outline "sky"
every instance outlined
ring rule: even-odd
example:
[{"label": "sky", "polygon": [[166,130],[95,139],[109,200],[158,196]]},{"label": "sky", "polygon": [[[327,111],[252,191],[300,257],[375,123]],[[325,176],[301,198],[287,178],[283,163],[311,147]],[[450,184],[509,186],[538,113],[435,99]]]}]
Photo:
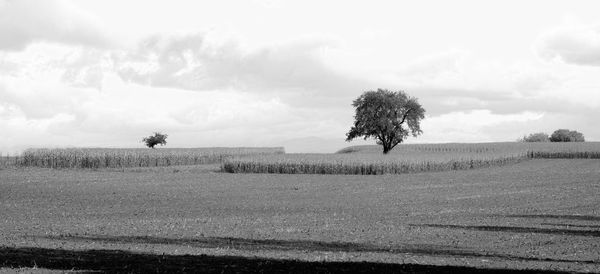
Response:
[{"label": "sky", "polygon": [[350,145],[371,144],[373,140],[343,141],[353,122],[352,101],[365,91],[378,89],[401,90],[417,98],[426,110],[426,117],[422,122],[423,134],[417,138],[409,137],[405,143],[482,142],[514,141],[527,134],[564,128],[583,132],[587,141],[600,141],[600,20],[597,15],[599,1],[431,1],[278,1],[274,0],[212,1],[0,0],[0,153],[15,153],[30,147],[143,147],[142,138],[158,131],[169,135],[167,147],[258,146],[285,146],[287,152],[333,152]]}]

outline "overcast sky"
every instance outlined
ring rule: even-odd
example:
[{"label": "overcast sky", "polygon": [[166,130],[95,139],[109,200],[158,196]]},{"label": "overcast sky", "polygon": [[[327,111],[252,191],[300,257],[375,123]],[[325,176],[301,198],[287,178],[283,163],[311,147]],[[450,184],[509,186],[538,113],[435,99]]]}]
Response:
[{"label": "overcast sky", "polygon": [[564,128],[581,131],[588,140],[600,141],[600,22],[598,1],[205,1],[126,1],[86,0],[68,1],[0,0],[0,152],[18,151],[27,147],[89,146],[100,147],[142,147],[141,138],[157,131],[169,134],[168,147],[245,146],[285,146],[290,152],[307,151],[329,152],[360,142],[344,143],[345,133],[351,128],[354,112],[350,102],[365,91],[380,88],[403,90],[419,99],[427,112],[421,137],[407,139],[408,143],[513,141],[525,134]]}]

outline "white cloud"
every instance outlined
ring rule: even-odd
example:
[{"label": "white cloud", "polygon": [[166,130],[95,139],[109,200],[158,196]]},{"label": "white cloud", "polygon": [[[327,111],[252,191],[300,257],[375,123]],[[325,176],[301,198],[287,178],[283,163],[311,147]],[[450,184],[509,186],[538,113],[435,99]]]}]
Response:
[{"label": "white cloud", "polygon": [[[504,21],[479,21],[482,26],[473,26],[468,20],[452,21],[448,13],[435,14],[447,18],[448,26],[440,27],[439,18],[424,18],[406,5],[403,17],[383,5],[370,5],[369,20],[358,20],[363,5],[352,5],[356,10],[332,20],[330,15],[339,8],[333,4],[323,5],[311,22],[300,21],[318,5],[279,4],[269,8],[247,3],[243,12],[233,11],[235,16],[222,16],[232,3],[215,4],[210,11],[200,2],[175,7],[178,13],[165,9],[171,4],[148,3],[149,12],[128,23],[137,6],[147,3],[72,2],[57,0],[39,2],[0,0],[0,131],[4,133],[0,148],[38,146],[142,146],[138,139],[156,130],[169,133],[169,146],[227,146],[292,144],[296,150],[325,151],[327,146],[339,148],[352,122],[353,110],[350,104],[363,91],[383,88],[404,90],[418,98],[428,112],[423,125],[425,135],[407,142],[452,142],[513,140],[531,131],[551,131],[557,128],[571,128],[582,132],[591,140],[600,138],[594,118],[600,116],[600,81],[597,64],[598,28],[591,25],[572,24],[542,35],[535,47],[539,55],[547,59],[562,59],[558,62],[542,60],[530,52],[531,42],[543,27],[557,18],[546,14],[546,21],[531,26],[527,21],[510,23],[524,27],[504,32]],[[128,42],[114,46],[105,33]],[[74,6],[92,6],[86,13]],[[382,9],[395,16],[379,16]],[[102,14],[103,24],[93,18]],[[424,4],[418,11],[431,11]],[[112,25],[112,32],[105,28],[104,23]],[[261,13],[261,20],[255,20],[255,13]],[[164,15],[169,22],[155,19]]]},{"label": "white cloud", "polygon": [[531,110],[537,110],[536,103],[547,106],[545,102],[549,100],[556,101],[554,97],[564,86],[565,77],[542,65],[530,62],[512,62],[500,60],[493,58],[477,58],[472,54],[466,51],[453,50],[448,52],[435,54],[418,58],[413,62],[399,68],[395,74],[389,74],[382,81],[397,89],[402,89],[419,98],[428,111],[429,115],[435,116],[454,111],[467,111],[479,109],[487,109],[496,114],[505,114],[516,113]]},{"label": "white cloud", "polygon": [[214,41],[210,34],[189,34],[187,35],[157,35],[143,40],[136,49],[115,53],[115,64],[117,72],[124,80],[156,87],[172,87],[199,91],[215,89],[234,89],[257,93],[276,93],[285,97],[291,94],[301,94],[301,98],[292,95],[294,103],[299,99],[304,101],[316,97],[334,96],[366,88],[369,84],[363,79],[357,79],[336,71],[323,62],[320,53],[330,47],[330,43],[321,39],[302,39],[264,47],[249,49],[234,40]]},{"label": "white cloud", "polygon": [[[169,144],[176,147],[203,146],[245,146],[253,145],[268,146],[291,136],[319,134],[331,128],[331,121],[313,113],[290,107],[275,98],[232,90],[211,90],[196,92],[173,88],[159,88],[124,82],[115,73],[108,73],[103,79],[103,90],[64,85],[60,78],[48,79],[29,85],[24,81],[12,78],[4,78],[0,87],[0,129],[6,142],[0,144],[0,151],[20,149],[32,146],[121,146],[133,147],[141,146],[140,138],[154,131],[161,131],[170,134]],[[320,113],[328,115],[326,111]]]},{"label": "white cloud", "polygon": [[3,76],[32,82],[49,81],[65,83],[72,87],[92,87],[100,90],[102,87],[102,82],[104,74],[112,70],[112,61],[110,57],[110,51],[84,47],[51,43],[43,42],[39,42],[29,46],[21,51],[9,52],[0,55],[0,70],[2,73],[0,80]]},{"label": "white cloud", "polygon": [[0,50],[16,51],[21,50],[33,42],[45,41],[99,47],[106,47],[111,43],[95,21],[89,14],[75,8],[64,1],[56,0],[39,1],[31,0],[0,0]]},{"label": "white cloud", "polygon": [[93,87],[101,91],[104,75],[111,70],[112,62],[109,52],[95,49],[84,48],[80,48],[69,53],[61,60],[54,63],[55,67],[64,69],[60,80],[73,86],[82,87]]},{"label": "white cloud", "polygon": [[13,110],[21,114],[28,119],[39,119],[50,118],[62,113],[86,112],[79,108],[79,103],[90,96],[90,91],[85,89],[77,89],[64,86],[60,82],[50,81],[41,81],[31,82],[26,79],[8,77],[1,80],[0,85],[0,93],[1,103]]},{"label": "white cloud", "polygon": [[[314,51],[315,47],[288,43],[271,48],[245,49],[238,43],[206,41],[205,35],[173,41],[160,36],[149,50],[117,51],[117,58],[111,51],[43,43],[37,43],[20,52],[4,54],[0,60],[5,66],[6,74],[0,77],[0,122],[11,146],[22,148],[35,145],[45,146],[141,146],[138,139],[154,131],[170,133],[170,146],[190,146],[290,145],[294,151],[305,148],[292,140],[309,136],[327,139],[334,150],[344,145],[343,137],[352,122],[351,100],[366,89],[354,84],[381,83],[384,88],[397,86],[418,97],[428,111],[428,116],[423,125],[425,135],[407,142],[483,141],[515,140],[535,124],[542,131],[547,131],[539,121],[551,116],[562,122],[572,119],[586,120],[581,117],[599,114],[592,105],[586,107],[585,99],[562,98],[560,93],[580,82],[595,83],[593,79],[578,73],[566,77],[554,77],[557,71],[532,64],[497,63],[475,60],[466,52],[446,53],[423,57],[396,70],[397,79],[376,82],[374,75],[349,76],[330,64],[326,65]],[[297,63],[320,73],[324,77],[316,84],[308,80],[311,72],[289,82],[276,69],[291,69]],[[186,79],[195,75],[194,70],[209,71],[206,85],[186,86]],[[124,77],[121,70],[124,66],[133,66],[136,55],[140,61],[135,68],[136,74],[145,80]],[[585,122],[573,123],[589,138],[596,135]],[[248,63],[257,68],[270,68],[257,71],[237,67]],[[21,138],[27,132],[34,132],[42,142],[35,143],[32,136]],[[313,60],[306,62],[297,61],[306,51]],[[162,79],[163,86],[151,84],[156,79]],[[496,127],[511,130],[497,131]],[[270,54],[283,51],[287,54]],[[561,123],[546,123],[557,126]]]},{"label": "white cloud", "polygon": [[511,141],[517,139],[520,135],[510,131],[494,134],[490,134],[481,128],[493,127],[506,124],[519,124],[523,127],[526,127],[528,123],[542,119],[544,117],[544,113],[526,111],[512,114],[495,114],[488,110],[484,109],[478,110],[452,112],[434,117],[429,117],[423,121],[422,127],[424,132],[423,136],[416,141],[419,142],[441,142],[467,142],[496,141]]},{"label": "white cloud", "polygon": [[538,55],[545,59],[553,60],[558,59],[571,64],[593,66],[600,66],[600,25],[587,25],[579,23],[572,24],[554,29],[547,32],[542,35],[537,43],[536,48]]}]

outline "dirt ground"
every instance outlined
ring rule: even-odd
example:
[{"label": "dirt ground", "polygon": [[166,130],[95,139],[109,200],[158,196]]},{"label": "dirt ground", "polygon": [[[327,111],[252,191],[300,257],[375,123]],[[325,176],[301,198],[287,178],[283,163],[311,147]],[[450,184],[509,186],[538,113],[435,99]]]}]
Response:
[{"label": "dirt ground", "polygon": [[475,272],[495,270],[499,273],[518,270],[541,272],[565,271],[576,272],[600,272],[600,160],[531,160],[508,166],[475,170],[379,176],[325,175],[231,174],[217,172],[218,166],[90,170],[0,169],[0,267],[15,269],[32,268],[113,272],[322,272]]}]

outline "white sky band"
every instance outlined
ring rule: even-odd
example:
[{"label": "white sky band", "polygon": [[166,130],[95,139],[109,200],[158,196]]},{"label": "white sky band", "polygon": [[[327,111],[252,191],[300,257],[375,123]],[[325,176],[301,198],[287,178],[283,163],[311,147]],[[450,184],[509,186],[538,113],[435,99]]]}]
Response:
[{"label": "white sky band", "polygon": [[31,146],[90,146],[143,147],[139,139],[157,130],[169,134],[169,147],[222,146],[287,146],[289,151],[334,151],[344,146],[344,133],[351,127],[353,111],[350,102],[364,91],[380,88],[400,89],[417,98],[428,113],[422,125],[423,135],[407,142],[465,142],[512,141],[528,133],[566,128],[583,132],[587,140],[600,140],[600,132],[594,117],[600,117],[600,24],[595,13],[600,7],[595,1],[504,1],[500,2],[468,1],[370,2],[334,1],[328,2],[285,1],[193,1],[172,3],[141,1],[13,1],[0,0],[0,112],[1,152],[16,151]]}]

